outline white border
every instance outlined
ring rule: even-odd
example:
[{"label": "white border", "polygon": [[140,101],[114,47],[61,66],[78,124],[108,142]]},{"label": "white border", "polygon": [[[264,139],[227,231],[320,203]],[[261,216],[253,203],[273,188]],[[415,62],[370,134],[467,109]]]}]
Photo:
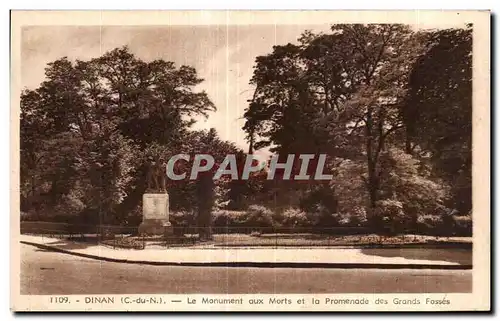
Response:
[{"label": "white border", "polygon": [[[352,0],[347,3],[339,2],[335,3],[315,0],[301,1],[292,0],[284,2],[271,3],[267,0],[257,0],[246,3],[231,1],[223,1],[213,2],[184,0],[176,4],[170,3],[161,9],[294,9],[444,9],[448,10],[455,9],[491,9],[498,14],[499,2],[491,0],[487,1],[478,0],[472,1],[428,1],[424,0],[418,1],[366,1]],[[1,86],[6,107],[2,108],[0,118],[4,122],[0,129],[0,138],[7,151],[1,154],[0,160],[3,168],[2,175],[2,186],[0,192],[4,206],[2,227],[4,228],[2,235],[4,239],[1,245],[4,255],[9,252],[9,203],[9,161],[9,121],[10,117],[9,62],[10,51],[9,46],[9,28],[8,19],[4,19],[1,35],[5,48],[2,52],[4,56],[0,63],[3,73],[3,86]],[[4,18],[8,18],[9,13],[6,11],[10,8],[21,9],[125,9],[160,9],[158,6],[159,2],[143,0],[139,1],[123,0],[119,2],[102,3],[102,1],[90,0],[81,3],[64,1],[25,1],[4,1],[0,4]],[[9,290],[7,284],[9,284],[9,274],[4,263],[2,270],[4,288],[0,298],[4,305],[2,311],[1,320],[13,319],[13,315],[9,312]],[[494,35],[496,41],[498,36],[498,21],[494,27]],[[499,137],[494,136],[495,148]],[[495,119],[498,124],[499,117],[497,111]],[[494,200],[500,196],[495,192]],[[333,316],[341,319],[346,316]],[[357,317],[366,318],[365,314]],[[453,318],[456,316],[448,316],[444,318]],[[113,317],[124,317],[120,314]],[[494,57],[498,59],[498,51]],[[35,317],[45,317],[40,314]],[[495,69],[498,73],[498,64]],[[498,227],[498,220],[495,228]]]}]

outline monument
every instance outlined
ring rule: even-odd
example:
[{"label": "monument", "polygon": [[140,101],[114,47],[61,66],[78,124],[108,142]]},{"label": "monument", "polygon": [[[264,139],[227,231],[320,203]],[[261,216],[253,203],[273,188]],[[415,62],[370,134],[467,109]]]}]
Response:
[{"label": "monument", "polygon": [[165,179],[166,169],[165,165],[160,159],[155,162],[150,162],[147,178],[147,183],[148,187],[146,192],[143,196],[143,217],[138,229],[139,235],[158,235],[173,234],[173,229],[171,224],[169,221],[169,196],[166,190],[166,177]]}]

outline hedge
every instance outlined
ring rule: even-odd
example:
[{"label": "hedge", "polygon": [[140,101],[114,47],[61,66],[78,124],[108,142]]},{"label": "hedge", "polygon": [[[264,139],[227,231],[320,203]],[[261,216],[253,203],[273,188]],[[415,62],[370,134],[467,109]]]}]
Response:
[{"label": "hedge", "polygon": [[[320,213],[305,213],[299,209],[291,208],[281,212],[275,212],[263,206],[253,205],[245,211],[236,211],[222,210],[214,211],[212,225],[215,233],[248,233],[254,232],[271,233],[329,233],[339,235],[348,235],[365,233],[369,232],[366,220],[359,220],[356,215]],[[442,215],[423,214],[418,216],[414,225],[399,230],[403,233],[444,236],[472,236],[472,216]],[[137,226],[122,227],[118,226],[101,226],[51,222],[29,221],[21,221],[21,233],[42,234],[93,234],[98,233],[103,235],[128,234],[137,234]],[[169,218],[176,232],[181,234],[186,231],[195,231],[197,225],[195,212],[171,212]]]}]

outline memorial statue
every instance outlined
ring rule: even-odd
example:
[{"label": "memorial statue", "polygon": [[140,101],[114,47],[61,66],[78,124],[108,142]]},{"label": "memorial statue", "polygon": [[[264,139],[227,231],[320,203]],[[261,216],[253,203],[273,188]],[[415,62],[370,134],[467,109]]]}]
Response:
[{"label": "memorial statue", "polygon": [[158,157],[155,159],[150,158],[149,160],[147,176],[147,192],[166,192],[166,163],[162,157]]},{"label": "memorial statue", "polygon": [[172,226],[169,220],[169,196],[166,190],[166,163],[162,157],[151,158],[148,160],[147,183],[147,189],[145,194],[143,194],[143,213],[142,222],[138,228],[140,235],[171,235],[173,232]]}]

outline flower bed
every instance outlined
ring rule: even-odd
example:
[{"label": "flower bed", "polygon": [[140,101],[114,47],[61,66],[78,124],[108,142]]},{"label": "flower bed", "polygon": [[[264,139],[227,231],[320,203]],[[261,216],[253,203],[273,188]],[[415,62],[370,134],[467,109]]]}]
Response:
[{"label": "flower bed", "polygon": [[105,245],[119,248],[130,249],[135,249],[140,250],[144,249],[145,246],[143,241],[139,239],[131,237],[127,237],[123,238],[117,238],[109,240],[104,240],[100,242],[100,243]]}]

